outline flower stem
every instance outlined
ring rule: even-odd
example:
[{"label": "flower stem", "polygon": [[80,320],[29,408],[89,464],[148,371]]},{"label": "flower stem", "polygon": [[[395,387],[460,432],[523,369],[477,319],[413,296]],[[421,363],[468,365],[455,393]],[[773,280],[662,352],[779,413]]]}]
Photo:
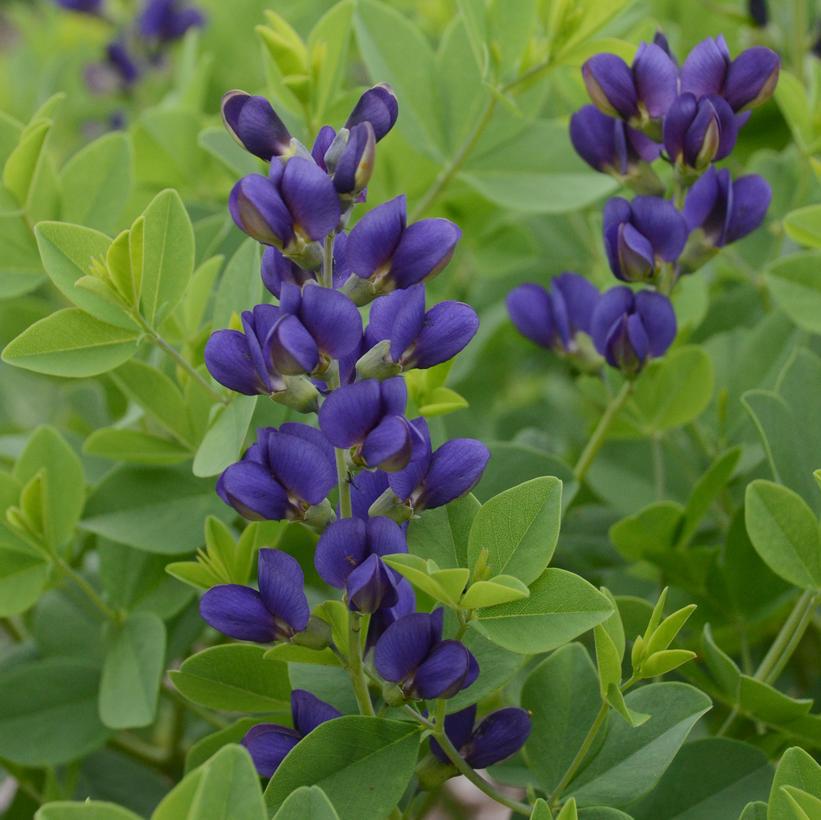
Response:
[{"label": "flower stem", "polygon": [[812,590],[806,590],[797,601],[794,607],[758,668],[754,677],[766,683],[774,683],[796,649],[812,619],[817,602],[817,593]]},{"label": "flower stem", "polygon": [[323,244],[323,250],[322,267],[320,273],[320,284],[324,287],[329,288],[333,288],[333,249],[335,234],[330,232],[325,238]]},{"label": "flower stem", "polygon": [[633,386],[633,381],[625,381],[620,391],[610,402],[576,464],[573,471],[575,479],[580,483],[584,479],[595,458],[605,441],[609,430],[618,413],[632,392]]},{"label": "flower stem", "polygon": [[55,561],[65,575],[70,578],[79,587],[94,606],[102,613],[105,618],[114,622],[120,622],[120,615],[105,602],[90,583],[79,573],[75,570],[62,558],[58,557]]},{"label": "flower stem", "polygon": [[369,716],[375,715],[363,667],[361,632],[362,622],[360,613],[351,611],[349,615],[349,671],[353,686],[354,692],[361,714]]}]

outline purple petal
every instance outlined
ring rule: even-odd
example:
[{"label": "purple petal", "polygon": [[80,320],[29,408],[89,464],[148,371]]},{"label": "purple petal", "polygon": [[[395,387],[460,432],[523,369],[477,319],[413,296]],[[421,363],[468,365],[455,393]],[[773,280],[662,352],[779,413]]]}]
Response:
[{"label": "purple petal", "polygon": [[404,231],[391,261],[390,277],[397,288],[405,288],[434,276],[444,268],[450,260],[461,235],[461,230],[453,223],[445,219],[436,218],[422,220],[410,226]]},{"label": "purple petal", "polygon": [[349,575],[368,556],[368,539],[365,521],[355,518],[337,519],[327,527],[317,543],[314,558],[314,563],[320,577],[328,584],[340,589],[344,587]]},{"label": "purple petal", "polygon": [[764,220],[772,198],[772,189],[765,179],[757,175],[748,175],[735,180],[732,186],[732,206],[726,230],[725,243],[733,242],[745,236],[759,227]]},{"label": "purple petal", "polygon": [[730,62],[729,52],[723,37],[706,39],[694,47],[687,57],[681,69],[680,80],[682,92],[691,92],[698,98],[712,94],[721,94]]},{"label": "purple petal", "polygon": [[284,284],[294,284],[300,287],[307,281],[315,281],[315,275],[310,271],[305,271],[288,259],[276,248],[270,246],[265,249],[262,257],[261,270],[261,277],[264,285],[269,292],[278,297]]},{"label": "purple petal", "polygon": [[241,332],[234,330],[221,330],[213,332],[205,346],[204,357],[207,368],[216,381],[234,391],[248,395],[269,392],[256,370],[245,336]]},{"label": "purple petal", "polygon": [[617,266],[612,270],[616,277],[624,281],[644,281],[650,279],[654,273],[655,265],[654,249],[648,238],[632,225],[626,223],[619,226],[617,240]]},{"label": "purple petal", "polygon": [[632,216],[632,211],[629,201],[621,197],[613,197],[606,202],[603,211],[603,229],[605,232],[609,229],[625,222],[629,222]]},{"label": "purple petal", "polygon": [[373,613],[370,620],[366,644],[368,651],[374,646],[388,627],[404,616],[414,613],[416,608],[415,594],[411,585],[407,580],[401,577],[397,584],[397,603],[391,607],[383,607]]},{"label": "purple petal", "polygon": [[399,376],[385,380],[379,384],[382,407],[382,411],[384,415],[402,415],[405,410],[407,402],[407,387],[404,378]]},{"label": "purple petal", "polygon": [[408,464],[411,456],[412,442],[410,425],[402,416],[387,416],[369,433],[364,440],[362,448],[362,455],[365,462],[370,468],[377,468],[390,472],[401,470]]},{"label": "purple petal", "polygon": [[335,455],[333,447],[321,431],[314,426],[298,422],[286,422],[279,426],[279,432],[287,435],[294,436],[307,442],[320,450],[324,455],[325,459],[334,471],[335,469]]},{"label": "purple petal", "polygon": [[403,290],[398,290],[374,300],[371,306],[366,336],[369,347],[384,339],[391,340],[391,355],[394,361],[398,361],[407,348],[415,341],[421,330],[425,317],[425,286],[420,284]]},{"label": "purple petal", "polygon": [[290,751],[300,740],[299,734],[294,730],[274,724],[259,724],[254,726],[246,733],[241,742],[250,754],[258,773],[265,778],[270,778],[274,773],[282,761]]},{"label": "purple petal", "polygon": [[315,162],[322,170],[327,172],[327,168],[325,162],[325,154],[336,137],[336,132],[330,125],[324,125],[319,131],[313,144],[311,151],[311,155]]},{"label": "purple petal", "polygon": [[443,697],[451,697],[474,682],[470,679],[472,671],[471,654],[463,644],[454,640],[446,640],[437,644],[417,670],[413,680],[413,690],[420,698],[427,699]]},{"label": "purple petal", "polygon": [[267,99],[263,97],[247,95],[244,91],[228,91],[223,97],[221,109],[224,124],[231,135],[251,153],[269,162],[273,157],[284,153],[290,145],[291,136],[288,130]]},{"label": "purple petal", "polygon": [[530,717],[525,709],[510,707],[490,713],[480,724],[473,735],[470,751],[466,756],[467,762],[476,769],[484,769],[513,755],[523,746],[531,731],[532,726]]},{"label": "purple petal", "polygon": [[313,161],[299,157],[293,157],[287,162],[281,181],[281,193],[295,224],[312,240],[321,240],[337,226],[340,214],[338,198],[330,178]]},{"label": "purple petal", "polygon": [[623,131],[623,122],[603,114],[595,105],[585,105],[571,117],[569,130],[571,141],[577,153],[595,170],[602,171],[611,168],[621,174],[627,173],[627,157],[618,153],[615,138],[617,128]]},{"label": "purple petal", "polygon": [[[456,749],[461,751],[472,739],[477,709],[475,704],[445,717],[445,733]],[[431,741],[431,749],[438,758],[444,762],[449,760],[436,741]]]},{"label": "purple petal", "polygon": [[600,298],[591,318],[591,333],[596,349],[601,355],[605,355],[606,340],[614,324],[624,315],[632,310],[634,302],[633,292],[627,286],[617,286],[606,291]]},{"label": "purple petal", "polygon": [[258,580],[261,597],[266,607],[277,619],[285,622],[296,632],[303,631],[307,626],[310,614],[308,603],[304,591],[304,576],[301,566],[293,557],[279,550],[264,548],[259,550],[258,565]]},{"label": "purple petal", "polygon": [[300,689],[294,689],[291,694],[291,708],[294,727],[303,738],[323,723],[341,716],[341,712],[329,704],[318,698],[308,691]]},{"label": "purple petal", "polygon": [[638,159],[648,163],[654,162],[661,154],[662,146],[654,141],[638,130],[625,126],[625,132],[631,151]]},{"label": "purple petal", "polygon": [[638,113],[637,104],[637,95],[632,72],[625,62],[615,54],[603,53],[595,55],[586,61],[582,68],[582,75],[590,97],[594,104],[606,114],[627,119],[634,117]]},{"label": "purple petal", "polygon": [[400,618],[387,628],[376,644],[374,655],[374,664],[381,677],[387,681],[398,682],[408,679],[428,655],[438,639],[432,615],[424,613],[413,613]]},{"label": "purple petal", "polygon": [[363,93],[349,116],[345,126],[350,129],[358,123],[369,122],[373,128],[376,140],[381,140],[391,129],[395,123],[398,116],[398,102],[390,86],[386,84],[378,84]]},{"label": "purple petal", "polygon": [[332,289],[315,286],[310,286],[303,289],[301,316],[303,322],[321,351],[333,358],[341,358],[348,354],[358,346],[362,336],[362,321],[359,311],[350,299],[343,294]]},{"label": "purple petal", "polygon": [[405,227],[406,211],[406,201],[403,194],[375,208],[363,216],[350,232],[345,249],[345,265],[348,270],[360,277],[367,278],[390,261],[398,245]]},{"label": "purple petal", "polygon": [[675,261],[683,249],[688,233],[684,218],[670,201],[656,197],[638,196],[631,202],[632,214],[632,223],[650,242],[656,255],[667,261]]},{"label": "purple petal", "polygon": [[323,449],[299,437],[280,431],[272,431],[269,436],[268,457],[272,472],[289,492],[312,505],[318,504],[323,501],[336,482],[335,468],[329,462]]},{"label": "purple petal", "polygon": [[290,503],[286,492],[282,485],[272,477],[264,466],[254,461],[242,461],[229,466],[221,475],[218,484],[218,493],[222,499],[249,520],[280,520],[286,517],[290,509]]},{"label": "purple petal", "polygon": [[507,295],[506,302],[508,311],[512,321],[521,334],[532,341],[544,347],[551,347],[554,338],[555,330],[553,324],[551,298],[547,291],[538,284],[526,283],[516,288]]},{"label": "purple petal", "polygon": [[676,98],[670,107],[664,120],[663,131],[664,144],[668,155],[673,162],[680,162],[684,151],[684,139],[688,129],[694,118],[698,109],[698,103],[696,97],[690,93],[684,93]]},{"label": "purple petal", "polygon": [[762,46],[756,46],[742,52],[729,66],[723,90],[723,96],[734,111],[739,111],[746,107],[763,103],[772,95],[778,80],[780,61],[778,55],[770,49]]},{"label": "purple petal", "polygon": [[299,375],[313,372],[319,362],[319,351],[313,337],[296,316],[289,315],[281,318],[265,342],[265,350],[278,373],[289,375]]},{"label": "purple petal", "polygon": [[688,166],[699,169],[706,167],[717,155],[720,147],[721,129],[719,115],[710,99],[722,99],[714,95],[712,98],[704,97],[698,102],[696,114],[684,135],[683,158]]},{"label": "purple petal", "polygon": [[268,643],[272,642],[278,637],[273,614],[267,609],[259,593],[249,587],[235,584],[225,584],[212,587],[202,596],[199,607],[202,618],[213,628],[229,637],[241,640]]},{"label": "purple petal", "polygon": [[683,212],[687,226],[690,231],[702,226],[716,206],[720,196],[719,173],[728,174],[725,168],[722,172],[717,172],[715,168],[711,167],[694,183],[687,195]]},{"label": "purple petal", "polygon": [[565,272],[551,280],[551,288],[561,293],[566,306],[571,332],[582,331],[589,334],[592,319],[592,315],[600,297],[599,291],[591,282],[581,275],[570,272]]},{"label": "purple petal", "polygon": [[381,560],[377,555],[371,554],[365,561],[353,570],[348,577],[346,584],[346,592],[349,606],[351,610],[363,613],[372,613],[376,611],[382,606],[391,607],[398,603],[397,580],[393,573]]},{"label": "purple petal", "polygon": [[364,520],[368,520],[368,510],[373,503],[388,487],[388,475],[382,471],[362,471],[351,480],[351,496],[353,516]]},{"label": "purple petal", "polygon": [[715,162],[723,159],[731,153],[735,145],[739,128],[738,118],[734,113],[732,109],[723,97],[715,96],[709,98],[715,110],[718,117],[720,128],[720,137],[718,150],[714,158]]},{"label": "purple petal", "polygon": [[676,316],[670,300],[662,294],[651,291],[643,291],[635,295],[635,312],[640,317],[648,340],[648,350],[650,355],[656,357],[663,355],[670,346],[675,338],[676,332]]},{"label": "purple petal", "polygon": [[368,519],[367,524],[367,535],[369,548],[372,553],[381,556],[407,552],[406,536],[402,528],[394,521],[385,517],[378,516]]},{"label": "purple petal", "polygon": [[365,188],[371,176],[375,159],[375,136],[370,123],[365,122],[352,127],[347,145],[338,159],[333,173],[333,183],[336,190],[339,194],[353,194]]},{"label": "purple petal", "polygon": [[332,392],[323,403],[318,414],[320,428],[329,441],[336,447],[343,448],[351,447],[362,442],[370,430],[378,423],[382,413],[380,384],[374,380],[367,380],[362,382],[344,386]]},{"label": "purple petal", "polygon": [[241,179],[234,185],[229,198],[229,209],[235,223],[247,234],[263,244],[281,247],[288,244],[293,235],[293,227],[291,215],[276,186],[270,179],[259,174],[252,174]]},{"label": "purple petal", "polygon": [[463,350],[475,335],[479,327],[479,318],[473,308],[463,302],[445,301],[434,306],[424,317],[424,323],[412,352],[406,362],[406,367],[429,368],[449,360]]},{"label": "purple petal", "polygon": [[458,438],[446,442],[433,453],[428,471],[424,483],[424,490],[414,507],[418,509],[440,507],[468,493],[480,480],[490,457],[490,452],[484,444],[476,439]]},{"label": "purple petal", "polygon": [[667,53],[656,44],[642,43],[637,52],[632,69],[638,98],[651,118],[658,119],[665,115],[676,96],[678,81],[678,69]]}]

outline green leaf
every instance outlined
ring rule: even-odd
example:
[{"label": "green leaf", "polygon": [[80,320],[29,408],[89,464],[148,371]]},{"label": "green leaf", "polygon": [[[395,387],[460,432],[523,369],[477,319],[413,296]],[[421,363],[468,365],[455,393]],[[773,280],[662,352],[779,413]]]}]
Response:
[{"label": "green leaf", "polygon": [[79,225],[57,222],[41,222],[35,228],[35,235],[43,266],[52,281],[65,297],[91,315],[94,319],[137,332],[137,325],[122,307],[86,288],[76,285],[81,278],[89,276],[93,261],[105,261],[111,242],[110,238],[99,231]]},{"label": "green leaf", "polygon": [[405,553],[400,553],[384,557],[385,563],[401,574],[417,588],[446,605],[455,608],[469,578],[469,570],[465,568],[454,568],[441,570],[433,563],[411,554]]},{"label": "green leaf", "polygon": [[571,797],[563,806],[561,810],[557,816],[557,820],[578,820],[578,814],[576,800]]},{"label": "green leaf", "polygon": [[486,566],[493,575],[513,575],[527,584],[539,577],[549,563],[557,544],[561,518],[561,481],[553,476],[534,479],[505,491],[484,504],[473,519],[468,541],[468,562],[475,572],[480,555],[485,555]]},{"label": "green leaf", "polygon": [[421,516],[411,521],[408,530],[408,547],[410,552],[426,560],[432,560],[441,568],[467,567],[468,539],[469,531],[480,505],[471,493],[445,506],[425,511]]},{"label": "green leaf", "polygon": [[85,501],[85,478],[82,464],[78,456],[54,427],[40,426],[33,432],[14,467],[13,476],[22,485],[34,478],[41,470],[45,470],[44,494],[42,499],[46,544],[54,549],[65,543],[72,535],[82,512]]},{"label": "green leaf", "polygon": [[684,511],[680,504],[670,501],[661,501],[652,504],[633,515],[627,516],[613,525],[609,532],[610,539],[617,549],[626,559],[634,561],[643,559],[652,554],[668,550],[675,542],[682,523]]},{"label": "green leaf", "polygon": [[739,816],[748,800],[766,800],[772,778],[772,770],[766,755],[755,747],[733,740],[722,738],[697,739],[683,747],[651,793],[629,809],[636,820],[656,820],[660,818],[696,820],[713,820],[717,818],[733,818]]},{"label": "green leaf", "polygon": [[561,569],[549,568],[530,587],[530,598],[479,610],[477,619],[470,624],[486,637],[504,648],[523,654],[535,654],[555,649],[596,626],[611,615],[612,607],[607,598],[581,577]]},{"label": "green leaf", "polygon": [[301,786],[319,786],[331,802],[342,820],[360,820],[364,817],[385,817],[402,796],[413,774],[419,746],[419,730],[414,724],[363,716],[343,716],[320,725],[298,744],[278,767],[265,792],[265,798],[269,811],[275,812],[282,806],[289,795]]},{"label": "green leaf", "polygon": [[139,335],[136,331],[123,329],[100,321],[79,309],[69,308],[60,310],[36,322],[9,343],[2,352],[3,361],[18,367],[44,374],[71,377],[86,377],[98,375],[121,365],[136,353]]},{"label": "green leaf", "polygon": [[571,784],[569,791],[575,796],[580,806],[605,805],[624,808],[656,784],[672,761],[697,720],[711,708],[710,698],[692,686],[675,682],[650,684],[628,694],[625,699],[626,706],[636,712],[650,715],[650,719],[638,727],[632,727],[625,722],[609,717],[606,736],[599,751]]},{"label": "green leaf", "polygon": [[161,802],[152,815],[152,820],[266,820],[267,816],[260,788],[259,778],[248,751],[238,745],[232,744],[224,747],[202,766],[187,775]]},{"label": "green leaf", "polygon": [[177,192],[169,189],[158,194],[144,211],[144,233],[141,302],[142,313],[149,325],[156,326],[181,299],[189,283],[194,268],[195,254],[193,228],[187,212]]},{"label": "green leaf", "polygon": [[517,578],[507,575],[498,575],[486,581],[478,581],[472,584],[464,594],[459,602],[462,607],[472,609],[488,607],[528,597],[530,592],[526,585]]},{"label": "green leaf", "polygon": [[200,705],[228,711],[261,712],[278,710],[290,699],[290,689],[287,668],[284,663],[264,659],[265,648],[256,645],[236,643],[212,647],[189,657],[178,670],[170,672],[171,679],[177,689],[190,700]]},{"label": "green leaf", "polygon": [[575,756],[595,718],[601,702],[595,669],[586,650],[579,643],[570,643],[556,651],[536,666],[527,677],[522,690],[521,705],[531,713],[532,729],[524,748],[528,765],[539,785],[547,792],[553,791]]},{"label": "green leaf", "polygon": [[613,608],[612,614],[604,621],[594,628],[595,651],[601,697],[606,700],[611,686],[618,690],[620,686],[622,677],[622,662],[625,646],[625,637],[620,615],[615,600],[607,590],[602,591],[610,601]]},{"label": "green leaf", "polygon": [[61,217],[64,221],[86,226],[111,234],[119,227],[121,218],[130,196],[133,182],[133,160],[130,140],[125,132],[114,132],[103,136],[85,146],[66,163],[60,175],[61,201]]},{"label": "green leaf", "polygon": [[754,801],[745,805],[744,809],[740,815],[739,820],[767,820],[767,803],[760,801]]},{"label": "green leaf", "polygon": [[222,163],[231,174],[239,178],[248,175],[259,172],[259,162],[251,155],[230,136],[222,126],[212,126],[204,129],[198,134],[197,144]]},{"label": "green leaf", "polygon": [[[211,733],[193,743],[186,754],[185,767],[186,774],[205,763],[220,749],[230,743],[239,743],[251,727],[260,722],[257,717],[242,718],[223,729]],[[287,724],[287,716],[283,722]]]},{"label": "green leaf", "polygon": [[20,140],[3,167],[2,182],[4,187],[14,195],[21,209],[26,210],[30,204],[31,197],[37,176],[45,162],[44,147],[52,125],[51,119],[35,119],[23,130]]},{"label": "green leaf", "polygon": [[710,673],[719,685],[722,691],[727,694],[735,701],[738,696],[740,681],[740,670],[733,660],[716,644],[709,624],[705,624],[702,634],[702,658]]},{"label": "green leaf", "polygon": [[108,733],[97,716],[98,669],[83,661],[56,657],[32,662],[20,663],[0,674],[0,689],[4,694],[0,701],[0,757],[23,766],[56,766],[82,757],[105,742]]},{"label": "green leaf", "polygon": [[0,214],[0,242],[3,248],[3,256],[0,262],[0,298],[7,299],[24,294],[36,288],[44,281],[45,277],[36,243],[22,215],[18,213]]},{"label": "green leaf", "polygon": [[262,283],[259,275],[260,263],[260,244],[248,237],[237,249],[228,262],[220,280],[215,296],[212,320],[212,327],[221,328],[229,325],[233,314],[239,314],[250,306],[260,302],[262,294]]},{"label": "green leaf", "polygon": [[99,705],[100,718],[105,725],[113,729],[120,729],[147,726],[153,723],[156,713],[160,684],[164,668],[166,638],[165,627],[161,619],[155,614],[145,612],[130,615],[123,624],[113,627],[103,667],[100,686]]},{"label": "green leaf", "polygon": [[685,345],[650,363],[637,382],[631,405],[637,409],[642,427],[648,433],[661,433],[683,425],[697,418],[706,408],[711,400],[714,382],[714,371],[709,355],[699,347]]},{"label": "green leaf", "polygon": [[34,820],[140,820],[139,815],[113,803],[88,800],[82,803],[64,801],[52,802],[42,806],[34,816]]},{"label": "green leaf", "polygon": [[205,261],[195,270],[181,306],[184,326],[189,337],[195,336],[201,325],[214,291],[214,283],[218,274],[222,268],[225,257],[218,255],[211,257]]},{"label": "green leaf", "polygon": [[796,816],[793,810],[789,795],[784,788],[792,786],[816,795],[821,794],[821,766],[803,749],[799,747],[791,747],[785,752],[778,764],[770,792],[767,820],[796,820]]},{"label": "green leaf", "polygon": [[301,786],[288,796],[272,820],[338,820],[339,816],[323,790],[317,786]]},{"label": "green leaf", "polygon": [[237,396],[226,406],[218,406],[210,426],[197,451],[192,468],[194,475],[204,477],[220,474],[226,467],[239,459],[257,402],[258,397]]},{"label": "green leaf", "polygon": [[538,798],[533,804],[530,816],[530,820],[552,820],[553,816],[548,804],[543,798]]},{"label": "green leaf", "polygon": [[331,7],[318,21],[311,31],[307,41],[307,45],[312,54],[316,76],[315,85],[312,89],[313,114],[316,121],[323,122],[327,120],[327,112],[335,97],[344,73],[343,67],[347,62],[351,32],[351,24],[355,4],[349,0],[342,0]]},{"label": "green leaf", "polygon": [[805,246],[815,248],[821,248],[821,204],[814,204],[791,211],[782,219],[782,225],[787,235],[794,241]]},{"label": "green leaf", "polygon": [[112,460],[144,465],[173,465],[190,459],[191,451],[175,441],[135,430],[114,428],[103,428],[93,432],[83,443],[83,453]]},{"label": "green leaf", "polygon": [[787,798],[796,820],[813,820],[821,815],[821,797],[816,796],[793,786],[785,786],[781,788]]},{"label": "green leaf", "polygon": [[766,282],[775,302],[798,327],[811,333],[821,333],[821,250],[794,254],[775,260],[766,270]]},{"label": "green leaf", "polygon": [[769,481],[757,480],[748,485],[745,497],[745,517],[748,534],[757,552],[773,572],[793,584],[805,589],[818,589],[821,585],[821,538],[816,517],[801,497],[791,490]]},{"label": "green leaf", "polygon": [[0,545],[0,617],[6,617],[24,612],[32,606],[38,599],[48,581],[50,566],[42,557],[29,551],[25,551],[6,545]]},{"label": "green leaf", "polygon": [[214,495],[212,482],[193,477],[188,469],[124,467],[112,471],[98,484],[85,509],[85,516],[80,525],[84,529],[117,542],[150,552],[177,555],[199,548],[202,544],[202,521],[210,514],[229,521],[234,514]]},{"label": "green leaf", "polygon": [[739,679],[738,696],[738,705],[742,711],[772,725],[783,724],[796,720],[808,714],[814,702],[811,698],[799,699],[792,698],[770,685],[747,675],[741,675]]}]

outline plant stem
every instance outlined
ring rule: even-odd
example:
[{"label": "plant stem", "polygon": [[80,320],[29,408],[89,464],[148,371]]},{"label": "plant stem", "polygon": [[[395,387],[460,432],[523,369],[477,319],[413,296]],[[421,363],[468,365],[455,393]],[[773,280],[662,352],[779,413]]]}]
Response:
[{"label": "plant stem", "polygon": [[797,601],[794,607],[758,668],[754,677],[766,683],[774,683],[799,644],[813,616],[817,600],[817,592],[806,589]]},{"label": "plant stem", "polygon": [[330,232],[325,238],[323,245],[323,253],[322,266],[320,274],[322,287],[333,288],[333,249],[335,234]]},{"label": "plant stem", "polygon": [[583,762],[605,721],[609,711],[608,701],[603,701],[593,722],[575,756],[560,780],[550,797],[550,806],[555,809],[562,793],[572,780]]},{"label": "plant stem", "polygon": [[356,698],[361,714],[374,717],[375,713],[371,700],[367,680],[364,673],[363,666],[361,638],[361,615],[357,612],[350,611],[349,616],[349,670]]},{"label": "plant stem", "polygon": [[495,786],[486,780],[471,767],[461,756],[445,733],[442,727],[437,727],[433,734],[440,746],[456,769],[467,779],[487,796],[516,813],[530,818],[531,807],[527,804],[508,797],[500,792]]},{"label": "plant stem", "polygon": [[633,386],[633,381],[625,381],[620,391],[610,402],[576,464],[573,471],[575,479],[579,482],[583,481],[597,454],[604,443],[609,430],[618,413],[632,392]]},{"label": "plant stem", "polygon": [[222,719],[207,710],[200,707],[184,698],[178,691],[168,684],[164,684],[159,692],[170,701],[183,707],[210,725],[217,729],[223,729],[230,725],[230,722]]},{"label": "plant stem", "polygon": [[0,620],[0,625],[3,630],[14,643],[22,643],[26,638],[16,623],[12,619],[11,617],[5,617]]},{"label": "plant stem", "polygon": [[120,621],[120,617],[118,613],[107,604],[88,581],[79,573],[75,570],[61,557],[57,557],[56,562],[65,575],[70,578],[84,593],[91,602],[103,615],[107,619],[116,623]]}]

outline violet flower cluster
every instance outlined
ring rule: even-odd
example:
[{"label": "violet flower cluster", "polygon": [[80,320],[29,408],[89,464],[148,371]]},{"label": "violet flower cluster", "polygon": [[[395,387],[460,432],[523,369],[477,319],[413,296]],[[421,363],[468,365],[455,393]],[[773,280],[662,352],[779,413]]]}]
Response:
[{"label": "violet flower cluster", "polygon": [[139,11],[133,19],[115,22],[112,9],[108,8],[105,0],[54,0],[61,7],[72,12],[90,15],[111,22],[116,29],[115,35],[106,46],[102,60],[89,65],[86,70],[86,83],[93,93],[129,92],[141,77],[152,68],[162,64],[165,53],[170,44],[182,38],[188,30],[204,25],[205,17],[202,11],[183,0],[143,0]]},{"label": "violet flower cluster", "polygon": [[[319,533],[313,561],[321,580],[341,593],[354,626],[367,617],[364,666],[392,705],[423,699],[451,697],[474,683],[480,671],[476,659],[462,642],[443,637],[443,611],[417,612],[413,587],[383,560],[385,556],[407,552],[406,521],[426,509],[442,506],[469,492],[482,476],[490,454],[479,440],[453,439],[434,449],[425,419],[408,417],[408,392],[402,372],[444,363],[461,351],[478,331],[478,316],[468,304],[446,301],[427,309],[424,283],[447,266],[461,234],[457,226],[445,219],[426,219],[408,225],[403,195],[373,208],[347,230],[354,208],[366,199],[378,142],[391,131],[399,111],[391,88],[380,84],[364,92],[342,128],[322,127],[310,150],[294,138],[268,101],[236,90],[224,95],[222,113],[227,129],[245,149],[267,164],[267,171],[240,178],[231,192],[228,209],[239,228],[264,246],[260,277],[276,303],[255,305],[241,315],[241,329],[216,330],[205,345],[205,363],[215,380],[237,393],[267,396],[305,414],[317,413],[317,426],[296,421],[258,430],[254,444],[218,478],[217,494],[246,519],[298,521]],[[345,653],[333,644],[331,627],[310,612],[300,563],[281,550],[264,548],[259,551],[258,589],[232,584],[215,586],[204,594],[199,611],[210,625],[231,638],[261,643],[286,642]],[[244,740],[261,775],[269,777],[300,738],[339,712],[298,689],[292,695],[293,728],[263,723],[250,730]],[[486,750],[480,760],[506,758],[524,744],[529,729],[518,715],[516,720],[496,719],[497,750]],[[471,744],[459,734],[460,748]]]},{"label": "violet flower cluster", "polygon": [[[612,274],[623,283],[649,285],[653,290],[635,292],[623,285],[600,295],[588,281],[573,272],[553,278],[549,290],[534,284],[521,285],[508,296],[508,312],[519,331],[534,342],[570,358],[581,368],[594,366],[602,359],[633,379],[650,359],[664,355],[676,336],[676,317],[668,297],[680,276],[695,271],[724,246],[748,235],[762,224],[771,200],[771,186],[756,174],[732,178],[729,170],[714,165],[730,155],[752,109],[770,99],[777,82],[780,64],[777,54],[766,47],[752,47],[732,59],[724,37],[709,38],[695,46],[679,68],[664,36],[657,33],[653,43],[641,43],[631,66],[615,54],[596,54],[584,64],[581,75],[593,104],[584,106],[571,117],[570,138],[578,154],[594,169],[611,175],[638,193],[632,200],[616,196],[606,203],[603,216],[603,246]],[[651,165],[658,160],[671,166],[669,193]]]}]

